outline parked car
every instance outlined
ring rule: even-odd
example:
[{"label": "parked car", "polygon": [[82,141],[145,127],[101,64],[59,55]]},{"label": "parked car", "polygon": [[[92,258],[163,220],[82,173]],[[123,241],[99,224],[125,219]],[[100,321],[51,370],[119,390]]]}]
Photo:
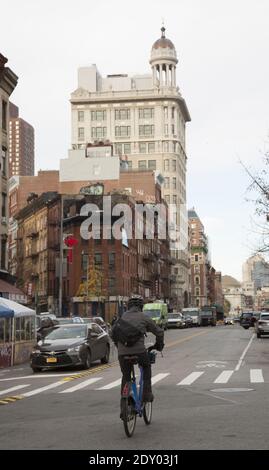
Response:
[{"label": "parked car", "polygon": [[256,322],[255,326],[255,330],[257,335],[257,338],[259,338],[263,335],[268,335],[269,333],[269,312],[261,312],[259,318]]},{"label": "parked car", "polygon": [[253,315],[253,314],[252,310],[251,312],[244,312],[241,314],[240,321],[240,325],[245,329],[249,329],[247,328],[252,327],[255,325],[256,319]]},{"label": "parked car", "polygon": [[87,370],[93,361],[99,360],[103,363],[109,363],[110,347],[109,336],[97,323],[80,324],[75,324],[58,325],[41,341],[39,341],[35,349],[31,352],[30,365],[34,373],[40,371],[44,368],[55,369],[70,366],[80,366]]},{"label": "parked car", "polygon": [[80,323],[84,323],[83,318],[81,317],[76,317],[70,316],[72,317],[56,317],[56,319],[57,323],[61,325],[66,324]]},{"label": "parked car", "polygon": [[193,318],[191,316],[187,315],[183,315],[185,321],[185,325],[187,329],[188,328],[193,326]]},{"label": "parked car", "polygon": [[185,320],[183,316],[180,312],[176,313],[168,313],[168,322],[167,324],[168,328],[185,328],[186,325]]},{"label": "parked car", "polygon": [[224,322],[225,325],[233,325],[234,323],[234,319],[231,317],[225,317]]},{"label": "parked car", "polygon": [[234,323],[240,323],[240,318],[238,317],[234,317],[233,319]]}]

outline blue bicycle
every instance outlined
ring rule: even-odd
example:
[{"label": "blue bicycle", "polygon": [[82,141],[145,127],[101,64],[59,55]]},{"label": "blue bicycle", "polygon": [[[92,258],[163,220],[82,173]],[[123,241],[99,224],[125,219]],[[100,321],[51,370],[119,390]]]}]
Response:
[{"label": "blue bicycle", "polygon": [[[135,369],[134,365],[138,363],[137,356],[125,356],[125,360],[129,360],[132,365],[131,374],[131,381],[125,384],[121,397],[121,413],[125,432],[128,438],[133,435],[135,429],[137,416],[143,417],[145,424],[148,425],[151,423],[152,415],[152,402],[143,402],[143,367],[139,366],[140,372],[140,378],[138,388],[136,382]],[[151,364],[155,363],[157,353],[149,348],[148,353]]]}]

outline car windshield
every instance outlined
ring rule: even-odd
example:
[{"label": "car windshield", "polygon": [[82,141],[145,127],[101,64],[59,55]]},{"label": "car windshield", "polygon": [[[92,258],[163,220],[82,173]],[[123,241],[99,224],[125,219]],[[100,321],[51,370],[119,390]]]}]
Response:
[{"label": "car windshield", "polygon": [[260,317],[261,320],[269,320],[269,314],[262,314]]},{"label": "car windshield", "polygon": [[252,312],[244,312],[246,313],[242,313],[242,317],[245,318],[251,318],[253,316]]},{"label": "car windshield", "polygon": [[205,316],[212,315],[212,311],[208,310],[204,311],[202,311],[200,312],[201,316]]},{"label": "car windshield", "polygon": [[169,313],[168,315],[168,319],[181,319],[181,314],[179,313]]},{"label": "car windshield", "polygon": [[161,314],[160,310],[156,310],[152,309],[153,310],[144,310],[145,315],[151,318],[158,318],[162,315]]},{"label": "car windshield", "polygon": [[78,325],[74,327],[72,326],[61,326],[57,328],[50,333],[46,336],[46,341],[47,339],[51,340],[64,339],[81,338],[85,338],[87,335],[87,329],[86,325]]},{"label": "car windshield", "polygon": [[189,312],[184,312],[186,316],[187,315],[193,317],[197,317],[198,315],[198,311],[187,311]]}]

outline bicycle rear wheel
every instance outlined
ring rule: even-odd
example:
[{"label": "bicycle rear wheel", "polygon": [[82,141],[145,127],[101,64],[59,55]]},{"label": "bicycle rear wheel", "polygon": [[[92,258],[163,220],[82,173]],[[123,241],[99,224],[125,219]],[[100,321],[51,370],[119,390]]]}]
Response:
[{"label": "bicycle rear wheel", "polygon": [[125,432],[127,436],[127,437],[131,437],[133,435],[135,428],[136,424],[136,420],[137,414],[135,409],[135,405],[134,401],[132,397],[127,397],[129,398],[124,399],[124,401],[122,404],[122,416],[124,427]]},{"label": "bicycle rear wheel", "polygon": [[146,402],[144,403],[143,412],[143,418],[146,425],[149,425],[151,423],[152,415],[152,402]]}]

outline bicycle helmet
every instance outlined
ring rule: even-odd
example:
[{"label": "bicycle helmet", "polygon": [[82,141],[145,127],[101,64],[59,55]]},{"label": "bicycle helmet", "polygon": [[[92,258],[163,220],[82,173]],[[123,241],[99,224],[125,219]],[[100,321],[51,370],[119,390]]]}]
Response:
[{"label": "bicycle helmet", "polygon": [[133,296],[129,298],[128,303],[128,309],[133,308],[131,307],[136,307],[140,310],[144,309],[143,308],[144,302],[142,297],[137,295],[138,296]]}]

